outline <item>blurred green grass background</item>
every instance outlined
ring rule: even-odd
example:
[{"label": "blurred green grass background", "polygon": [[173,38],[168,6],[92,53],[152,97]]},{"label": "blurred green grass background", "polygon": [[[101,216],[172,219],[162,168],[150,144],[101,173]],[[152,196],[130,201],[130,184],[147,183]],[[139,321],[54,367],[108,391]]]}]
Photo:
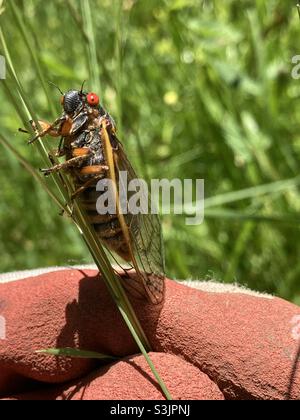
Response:
[{"label": "blurred green grass background", "polygon": [[[168,275],[175,278],[202,278],[244,284],[251,288],[276,294],[300,304],[300,216],[299,171],[300,149],[300,81],[292,78],[292,57],[300,53],[300,24],[294,1],[264,0],[248,1],[229,0],[225,2],[192,0],[89,0],[54,0],[47,2],[40,0],[12,0],[4,2],[5,10],[0,19],[1,27],[8,41],[14,65],[39,117],[52,121],[55,113],[59,114],[59,92],[49,87],[50,106],[40,82],[34,61],[38,63],[45,79],[58,84],[63,91],[79,87],[85,78],[87,90],[98,90],[104,105],[116,119],[120,135],[130,159],[141,175],[156,178],[205,178],[206,207],[205,222],[198,226],[186,226],[184,216],[166,215],[163,220]],[[0,272],[51,265],[91,263],[91,258],[71,222],[58,215],[58,210],[42,189],[20,165],[12,153],[0,146]],[[16,131],[22,124],[0,81],[0,132],[37,168],[41,166],[37,152],[26,144],[27,137]],[[17,23],[11,3],[16,5],[26,31],[26,37]],[[93,61],[93,52],[87,41],[92,32],[98,60]],[[93,27],[88,26],[87,5],[90,5]],[[28,42],[35,47],[33,55],[28,48]],[[96,77],[98,86],[90,84]]]}]

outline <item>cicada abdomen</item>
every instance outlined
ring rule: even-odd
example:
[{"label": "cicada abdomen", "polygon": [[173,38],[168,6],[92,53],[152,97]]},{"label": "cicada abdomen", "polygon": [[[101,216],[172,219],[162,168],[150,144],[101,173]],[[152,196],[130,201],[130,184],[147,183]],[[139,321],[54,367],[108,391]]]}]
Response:
[{"label": "cicada abdomen", "polygon": [[61,142],[57,154],[66,158],[65,162],[44,170],[45,174],[67,169],[73,180],[74,188],[73,198],[77,197],[85,211],[87,219],[104,245],[112,253],[112,258],[124,272],[124,286],[132,293],[139,296],[145,296],[153,303],[158,303],[162,301],[164,293],[164,259],[161,227],[158,214],[151,214],[150,205],[147,212],[132,214],[130,212],[122,213],[118,204],[115,213],[107,213],[97,210],[97,203],[102,192],[97,191],[97,185],[101,180],[110,179],[115,187],[116,203],[119,204],[119,174],[126,171],[128,183],[137,177],[117,137],[114,121],[99,103],[99,97],[95,94],[81,91],[71,90],[62,95],[63,114],[52,124],[40,122],[43,130],[36,138],[48,134],[56,137],[61,135]]}]

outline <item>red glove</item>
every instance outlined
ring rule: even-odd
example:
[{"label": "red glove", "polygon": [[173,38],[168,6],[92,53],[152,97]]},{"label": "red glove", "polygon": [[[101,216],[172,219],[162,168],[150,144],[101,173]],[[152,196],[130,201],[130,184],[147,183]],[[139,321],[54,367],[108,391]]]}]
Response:
[{"label": "red glove", "polygon": [[[105,286],[95,271],[73,270],[58,271],[10,282],[0,283],[0,394],[2,398],[37,399],[164,399],[143,357],[137,354],[138,349]],[[284,300],[220,284],[193,282],[201,291],[167,279],[164,305],[154,306],[132,298],[132,303],[155,352],[149,354],[174,399],[300,399],[300,308]],[[120,357],[119,361],[102,366],[96,360],[61,358],[35,353],[36,350],[68,347],[100,352]],[[44,383],[52,384],[45,388]]]}]

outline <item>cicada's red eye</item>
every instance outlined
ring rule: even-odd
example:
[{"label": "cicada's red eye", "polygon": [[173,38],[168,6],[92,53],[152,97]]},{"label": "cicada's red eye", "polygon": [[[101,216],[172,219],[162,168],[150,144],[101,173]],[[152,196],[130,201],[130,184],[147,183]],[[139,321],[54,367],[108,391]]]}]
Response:
[{"label": "cicada's red eye", "polygon": [[93,93],[88,93],[87,97],[87,101],[90,106],[97,106],[99,103],[99,98],[97,94]]},{"label": "cicada's red eye", "polygon": [[62,95],[60,99],[61,106],[62,105],[64,105],[64,95]]}]

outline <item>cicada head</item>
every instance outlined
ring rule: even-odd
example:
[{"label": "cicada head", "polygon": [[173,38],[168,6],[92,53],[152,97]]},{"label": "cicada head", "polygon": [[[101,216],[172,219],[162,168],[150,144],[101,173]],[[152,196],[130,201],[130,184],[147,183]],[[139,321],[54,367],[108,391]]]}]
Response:
[{"label": "cicada head", "polygon": [[74,90],[70,90],[64,94],[61,98],[61,103],[64,109],[65,113],[69,115],[73,115],[81,109],[84,105],[94,108],[98,107],[100,101],[98,95],[92,92],[87,93],[80,91]]},{"label": "cicada head", "polygon": [[63,107],[66,114],[71,115],[72,115],[77,111],[83,106],[83,95],[80,91],[74,90],[70,90],[64,94],[61,98],[61,103]]}]

